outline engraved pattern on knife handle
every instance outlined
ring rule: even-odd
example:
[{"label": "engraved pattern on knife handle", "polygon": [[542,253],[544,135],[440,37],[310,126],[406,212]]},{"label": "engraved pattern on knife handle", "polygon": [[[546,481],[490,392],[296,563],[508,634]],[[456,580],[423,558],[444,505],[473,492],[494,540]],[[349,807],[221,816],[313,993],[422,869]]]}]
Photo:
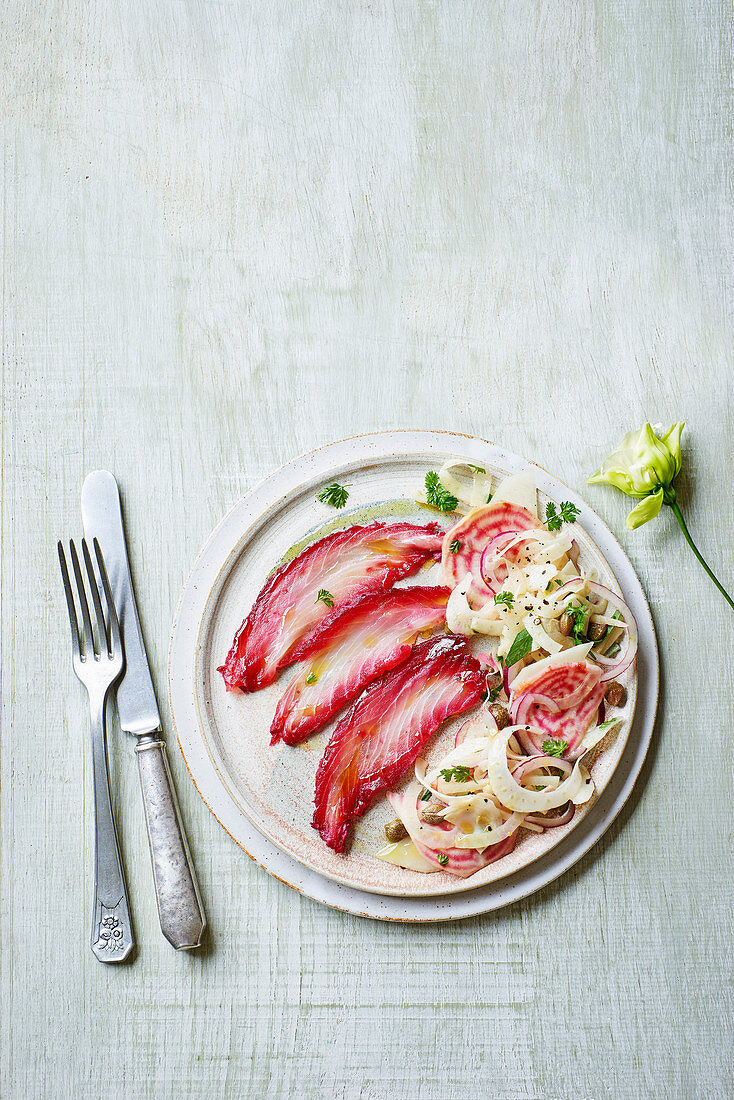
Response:
[{"label": "engraved pattern on knife handle", "polygon": [[173,785],[163,740],[154,734],[139,738],[136,749],[149,841],[157,903],[161,928],[165,937],[176,949],[193,948],[200,944],[206,923]]}]

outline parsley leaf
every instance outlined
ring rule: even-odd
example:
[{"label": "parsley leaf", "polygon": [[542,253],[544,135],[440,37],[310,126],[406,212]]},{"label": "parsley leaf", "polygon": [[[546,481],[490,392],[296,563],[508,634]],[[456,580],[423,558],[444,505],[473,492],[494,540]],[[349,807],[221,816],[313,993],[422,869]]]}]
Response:
[{"label": "parsley leaf", "polygon": [[442,512],[453,512],[457,507],[458,503],[458,499],[442,486],[437,473],[434,471],[429,471],[425,477],[425,483],[427,503],[435,507]]},{"label": "parsley leaf", "polygon": [[449,545],[449,550],[452,554],[456,554],[461,548],[462,544],[460,540],[454,539]]},{"label": "parsley leaf", "polygon": [[566,610],[566,612],[573,623],[573,636],[578,645],[585,639],[584,623],[585,613],[583,608],[569,605]]},{"label": "parsley leaf", "polygon": [[330,505],[338,509],[344,507],[349,495],[347,487],[341,485],[335,481],[325,486],[318,494],[317,499],[322,503]]},{"label": "parsley leaf", "polygon": [[503,605],[511,610],[514,602],[514,597],[512,593],[504,591],[501,591],[494,596],[494,605]]},{"label": "parsley leaf", "polygon": [[551,501],[547,503],[546,512],[546,525],[550,531],[559,530],[563,523],[573,523],[581,512],[572,502],[565,501],[560,504],[560,510],[557,512],[555,503]]},{"label": "parsley leaf", "polygon": [[550,756],[563,757],[568,749],[568,745],[565,740],[557,739],[549,739],[542,742],[542,749],[545,754]]},{"label": "parsley leaf", "polygon": [[334,603],[334,598],[330,592],[325,589],[319,590],[315,603],[321,601],[328,607],[333,607]]},{"label": "parsley leaf", "polygon": [[438,863],[442,866],[446,866],[448,864],[449,858],[445,852],[442,852],[437,855],[437,859]]},{"label": "parsley leaf", "polygon": [[619,718],[613,718],[598,724],[596,728],[600,730],[605,730],[616,724],[622,720]]},{"label": "parsley leaf", "polygon": [[318,678],[316,674],[312,672],[309,672],[305,679],[305,684],[310,685],[317,683]]},{"label": "parsley leaf", "polygon": [[516,636],[505,658],[505,662],[506,667],[510,667],[518,661],[526,656],[532,649],[532,638],[529,632],[523,628]]},{"label": "parsley leaf", "polygon": [[469,782],[471,779],[471,768],[468,766],[454,766],[456,767],[440,770],[439,776],[447,782]]}]

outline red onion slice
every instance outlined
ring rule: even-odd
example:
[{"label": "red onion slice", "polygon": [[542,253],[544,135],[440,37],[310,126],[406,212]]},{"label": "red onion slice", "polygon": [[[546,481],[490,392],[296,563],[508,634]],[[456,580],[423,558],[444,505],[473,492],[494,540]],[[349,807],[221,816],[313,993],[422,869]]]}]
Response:
[{"label": "red onion slice", "polygon": [[[510,542],[518,535],[518,531],[507,531],[496,534],[483,550],[480,561],[480,572],[482,580],[492,595],[496,594],[502,586],[503,578],[496,577],[495,566],[499,563],[499,559],[508,547]],[[498,550],[499,545],[507,541],[507,545],[502,551]]]},{"label": "red onion slice", "polygon": [[563,758],[541,754],[537,754],[524,760],[512,770],[512,776],[519,783],[521,779],[526,773],[534,771],[541,767],[553,767],[557,768],[563,772],[564,778],[571,774],[573,769],[571,764]]},{"label": "red onion slice", "polygon": [[627,628],[626,633],[627,645],[623,653],[614,659],[594,652],[590,654],[598,664],[605,666],[601,678],[601,682],[608,682],[628,669],[636,656],[638,645],[638,633],[636,621],[630,609],[623,599],[610,589],[594,581],[586,581],[589,590],[607,601],[622,617]]},{"label": "red onion slice", "polygon": [[513,731],[513,735],[526,753],[530,756],[539,755],[539,747],[533,740],[533,733],[540,741],[547,738],[547,734],[543,731],[536,728],[530,727],[526,729],[517,728]]},{"label": "red onion slice", "polygon": [[527,716],[530,706],[537,704],[555,714],[560,713],[561,707],[555,700],[545,695],[529,691],[521,694],[514,699],[510,708],[510,714],[514,723],[518,725],[525,725],[528,721]]},{"label": "red onion slice", "polygon": [[552,828],[567,824],[573,818],[576,806],[570,801],[565,811],[561,814],[557,816],[541,815],[527,815],[524,820],[531,824],[542,826],[544,828]]},{"label": "red onion slice", "polygon": [[578,576],[569,579],[554,592],[553,596],[556,602],[563,595],[569,595],[576,592],[576,588],[570,587],[585,583],[585,578]]},{"label": "red onion slice", "polygon": [[592,650],[590,656],[600,665],[606,666],[601,678],[601,682],[607,682],[624,672],[630,666],[636,655],[638,643],[638,634],[636,621],[630,609],[623,599],[607,587],[596,582],[580,577],[570,579],[554,593],[556,601],[563,595],[571,594],[576,589],[571,587],[584,582],[590,592],[608,602],[621,616],[627,628],[626,633],[627,645],[622,655],[615,658],[609,658]]}]

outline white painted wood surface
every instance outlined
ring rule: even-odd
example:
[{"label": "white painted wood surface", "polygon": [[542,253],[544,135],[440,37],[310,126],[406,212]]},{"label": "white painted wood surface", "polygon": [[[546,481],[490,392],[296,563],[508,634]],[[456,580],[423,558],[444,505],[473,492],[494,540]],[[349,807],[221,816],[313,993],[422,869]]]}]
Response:
[{"label": "white painted wood surface", "polygon": [[89,953],[91,799],[85,702],[71,669],[54,540],[80,532],[78,496],[85,471],[107,465],[120,479],[145,632],[162,703],[169,627],[180,586],[209,529],[250,485],[289,456],[336,437],[382,427],[435,427],[477,433],[537,460],[576,488],[623,432],[645,420],[688,421],[682,501],[716,571],[734,583],[731,261],[731,9],[712,0],[471,3],[224,2],[7,0],[2,10],[3,242],[2,279],[2,1096],[12,1097],[319,1097],[373,1099],[702,1097],[732,1096],[732,615],[685,550],[670,515],[632,535],[624,530],[625,501],[610,490],[589,488],[587,498],[621,535],[648,591],[659,629],[665,681],[656,746],[637,799],[603,843],[558,884],[498,915],[437,927],[384,926],[324,909],[271,880],[239,852],[196,796],[176,750],[172,760],[212,929],[204,951],[176,956],[159,935],[132,746],[116,733],[111,747],[118,811],[140,949],[131,967],[103,968]]}]

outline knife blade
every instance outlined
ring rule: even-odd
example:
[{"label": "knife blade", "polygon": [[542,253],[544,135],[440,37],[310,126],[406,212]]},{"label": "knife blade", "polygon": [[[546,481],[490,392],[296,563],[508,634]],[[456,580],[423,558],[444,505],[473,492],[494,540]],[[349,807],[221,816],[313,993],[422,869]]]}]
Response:
[{"label": "knife blade", "polygon": [[113,475],[104,469],[89,474],[84,481],[81,498],[81,509],[86,538],[90,545],[92,536],[98,539],[107,565],[111,587],[120,619],[125,655],[125,672],[117,690],[117,704],[120,726],[124,731],[137,735],[159,731],[162,727],[140,624],[130,571],[118,485]]},{"label": "knife blade", "polygon": [[200,944],[206,922],[166,754],[165,743],[161,736],[162,727],[141,628],[130,571],[118,485],[109,471],[99,470],[89,474],[83,484],[81,499],[83,524],[87,540],[97,539],[106,562],[113,596],[121,624],[125,657],[125,673],[118,687],[116,701],[121,729],[137,736],[136,753],[145,812],[159,920],[163,934],[177,950],[196,947]]}]

